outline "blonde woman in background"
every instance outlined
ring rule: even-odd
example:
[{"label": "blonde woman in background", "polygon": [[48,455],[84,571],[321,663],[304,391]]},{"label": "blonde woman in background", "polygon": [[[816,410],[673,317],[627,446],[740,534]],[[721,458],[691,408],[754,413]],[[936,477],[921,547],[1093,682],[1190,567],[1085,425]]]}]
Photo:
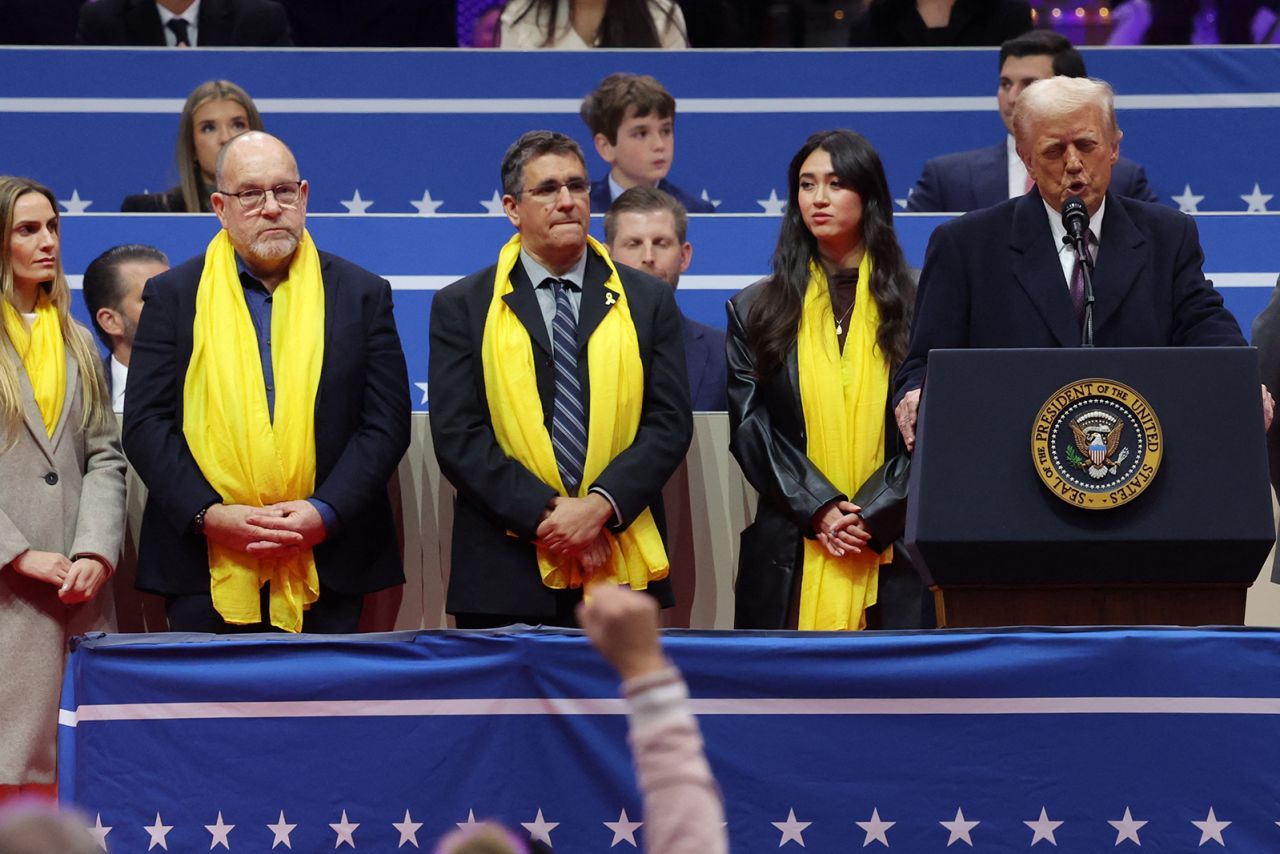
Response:
[{"label": "blonde woman in background", "polygon": [[162,193],[147,193],[127,196],[121,206],[121,212],[152,213],[212,212],[210,196],[214,189],[214,169],[219,151],[226,142],[244,132],[264,129],[261,117],[252,99],[241,87],[227,80],[213,80],[201,84],[188,96],[181,114],[176,146],[176,160],[180,184]]}]

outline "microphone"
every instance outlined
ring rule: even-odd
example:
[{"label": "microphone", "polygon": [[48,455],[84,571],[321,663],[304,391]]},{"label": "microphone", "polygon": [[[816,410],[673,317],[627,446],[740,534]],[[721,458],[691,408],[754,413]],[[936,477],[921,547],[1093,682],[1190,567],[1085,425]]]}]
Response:
[{"label": "microphone", "polygon": [[1089,224],[1089,215],[1086,205],[1079,196],[1069,196],[1064,203],[1061,214],[1063,225],[1068,235],[1072,238],[1072,242],[1079,244]]}]

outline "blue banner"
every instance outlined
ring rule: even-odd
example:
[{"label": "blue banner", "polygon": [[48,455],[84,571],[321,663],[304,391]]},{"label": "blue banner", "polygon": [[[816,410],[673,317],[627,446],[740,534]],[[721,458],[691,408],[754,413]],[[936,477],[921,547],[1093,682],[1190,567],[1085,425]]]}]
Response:
[{"label": "blue banner", "polygon": [[[993,48],[932,51],[592,51],[588,52],[244,50],[207,48],[198,51],[0,48],[0,172],[32,176],[52,186],[61,197],[91,200],[93,212],[114,212],[127,194],[164,191],[178,182],[173,152],[180,108],[188,93],[204,80],[226,77],[244,86],[262,109],[266,128],[291,144],[313,188],[312,209],[325,212],[415,213],[414,202],[438,202],[440,213],[482,213],[498,186],[503,151],[521,132],[540,127],[566,132],[583,144],[592,174],[605,171],[578,112],[581,99],[612,71],[654,74],[679,100],[672,182],[699,196],[705,191],[722,212],[762,212],[773,192],[785,197],[785,166],[810,132],[848,126],[869,137],[884,160],[892,194],[903,201],[930,156],[998,144],[1006,135],[995,106],[999,55]],[[1261,199],[1280,190],[1280,162],[1265,145],[1280,124],[1280,47],[1083,50],[1090,72],[1112,83],[1117,92],[1124,153],[1142,164],[1162,201],[1197,211],[1280,210],[1280,202]]]},{"label": "blue banner", "polygon": [[[427,361],[430,304],[435,290],[467,274],[495,263],[498,250],[513,232],[504,216],[374,216],[310,215],[307,224],[320,248],[338,254],[390,279],[395,290],[395,316],[408,364],[413,404],[419,411],[428,408]],[[779,224],[778,216],[756,215],[691,215],[688,236],[694,247],[693,264],[678,286],[677,299],[683,311],[693,319],[723,329],[725,325],[724,303],[735,291],[767,274]],[[1280,216],[1235,214],[1196,217],[1206,255],[1205,269],[1248,335],[1252,321],[1269,300],[1280,266],[1275,247],[1280,246]],[[63,217],[64,265],[75,287],[92,257],[114,244],[141,242],[159,246],[175,264],[203,251],[219,226],[211,215],[84,215]],[[910,264],[920,266],[933,227],[948,218],[942,215],[900,214],[895,217],[896,231]],[[79,298],[74,308],[82,323],[89,319]],[[603,240],[601,217],[593,220],[593,231]]]},{"label": "blue banner", "polygon": [[[1189,851],[1211,842],[1237,851],[1275,851],[1280,815],[1274,780],[1280,755],[1280,679],[1276,630],[1119,629],[827,634],[672,632],[664,643],[686,676],[726,804],[733,851],[764,852],[787,848],[826,852],[886,847],[917,852],[961,848],[1010,853],[1038,845],[1069,852],[1124,850]],[[505,633],[429,632],[342,638],[304,637],[118,636],[81,641],[69,659],[61,719],[61,796],[82,805],[111,850],[368,850],[429,849],[440,835],[472,816],[536,829],[563,851],[629,850],[644,838],[620,839],[609,825],[643,820],[625,743],[626,723],[614,676],[577,632],[540,630]]]}]

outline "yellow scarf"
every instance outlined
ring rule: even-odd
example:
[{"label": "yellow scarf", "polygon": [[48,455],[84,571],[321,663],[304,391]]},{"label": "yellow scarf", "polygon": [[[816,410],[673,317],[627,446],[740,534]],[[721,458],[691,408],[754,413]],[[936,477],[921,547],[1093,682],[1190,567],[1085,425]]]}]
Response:
[{"label": "yellow scarf", "polygon": [[48,436],[52,438],[62,412],[66,390],[65,348],[58,313],[48,294],[41,287],[35,309],[36,318],[29,331],[21,315],[7,299],[2,299],[5,329],[9,339],[19,356],[26,372]]},{"label": "yellow scarf", "polygon": [[[561,495],[567,495],[558,471],[538,389],[530,334],[502,298],[513,290],[509,275],[519,259],[521,243],[518,233],[501,249],[482,344],[484,376],[490,414],[497,441],[507,455],[522,464]],[[611,460],[632,443],[639,425],[644,396],[644,369],[625,291],[604,246],[588,236],[589,251],[595,251],[609,266],[610,276],[605,285],[617,298],[587,343],[587,356],[591,396],[588,417],[587,453],[579,491],[582,496]],[[616,535],[605,530],[613,548],[610,562],[591,576],[591,583],[627,584],[634,589],[641,589],[668,574],[668,558],[651,511],[647,507],[624,532]],[[578,560],[555,555],[539,545],[536,552],[544,585],[554,589],[582,587],[585,578]]]},{"label": "yellow scarf", "polygon": [[[324,352],[324,290],[318,254],[309,233],[304,232],[285,279],[274,289],[271,327],[272,363],[276,384],[274,422],[268,409],[258,342],[241,285],[229,236],[223,229],[210,241],[196,297],[192,355],[185,378],[183,432],[202,473],[226,503],[259,507],[312,495],[315,485],[315,403]],[[287,559],[257,558],[210,542],[208,548],[213,604],[225,621],[236,625],[262,621],[258,591],[270,580],[270,623],[293,633],[301,630],[303,611],[319,597],[319,582],[312,552],[307,550]]]},{"label": "yellow scarf", "polygon": [[[884,461],[884,429],[890,367],[875,342],[880,316],[868,289],[872,265],[866,252],[859,267],[854,306],[843,352],[839,347],[827,278],[820,265],[812,264],[797,336],[798,375],[807,436],[807,456],[843,494],[851,496]],[[891,548],[882,556],[868,550],[834,559],[818,541],[805,538],[799,629],[844,630],[865,628],[865,609],[876,602],[879,564],[892,560]]]}]

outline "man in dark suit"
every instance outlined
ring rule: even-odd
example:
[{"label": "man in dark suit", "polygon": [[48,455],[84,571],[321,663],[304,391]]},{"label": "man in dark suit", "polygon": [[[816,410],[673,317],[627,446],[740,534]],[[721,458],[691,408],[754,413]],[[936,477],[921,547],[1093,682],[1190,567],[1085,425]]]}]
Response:
[{"label": "man in dark suit", "polygon": [[88,265],[83,276],[82,292],[94,330],[108,351],[103,363],[114,412],[123,413],[128,370],[138,322],[143,305],[142,297],[145,282],[169,269],[168,257],[156,247],[139,244],[127,244],[112,247],[101,254]]},{"label": "man in dark suit", "polygon": [[[208,251],[149,281],[134,347],[124,424],[126,454],[149,489],[139,545],[137,586],[165,596],[171,629],[216,632],[298,628],[280,624],[277,614],[294,578],[281,578],[276,569],[291,559],[313,560],[319,595],[300,616],[302,631],[351,632],[357,629],[363,594],[403,583],[403,571],[386,485],[408,445],[410,401],[406,367],[393,316],[389,283],[339,257],[317,251],[304,228],[308,187],[284,143],[262,132],[249,132],[229,141],[219,156],[213,207],[225,230],[214,238]],[[211,595],[212,562],[224,566],[221,554],[257,573],[261,595],[260,621],[232,619]],[[251,473],[261,504],[227,497],[214,487],[237,462]],[[281,495],[262,456],[278,461],[285,484],[293,466],[310,468],[315,488],[308,493]],[[313,412],[312,436],[291,447],[284,436]],[[201,315],[196,309],[220,298],[232,310]],[[250,426],[250,440],[224,425],[239,419]]]},{"label": "man in dark suit", "polygon": [[[1277,279],[1276,287],[1266,307],[1255,319],[1252,326],[1251,342],[1257,349],[1262,382],[1270,388],[1280,387],[1280,279]],[[1280,425],[1274,425],[1267,433],[1267,445],[1272,486],[1280,493]]]},{"label": "man in dark suit", "polygon": [[[919,180],[908,196],[906,210],[917,212],[963,212],[992,206],[1007,199],[1023,195],[1030,187],[1030,178],[1014,149],[1012,115],[1020,94],[1032,83],[1055,76],[1087,77],[1083,58],[1065,37],[1051,30],[1033,30],[1002,43],[997,95],[1000,114],[1008,134],[1002,142],[990,147],[943,155],[928,161]],[[1156,203],[1159,198],[1149,186],[1142,166],[1121,156],[1112,170],[1111,190],[1113,194]]]},{"label": "man in dark suit", "polygon": [[[661,281],[621,265],[615,276],[605,248],[589,239],[589,184],[581,148],[564,134],[532,130],[509,147],[502,164],[503,204],[518,233],[502,250],[498,263],[447,286],[434,297],[430,322],[431,433],[442,472],[457,490],[446,608],[459,627],[480,628],[519,622],[572,625],[584,580],[628,575],[632,586],[647,587],[664,606],[672,603],[663,547],[661,490],[688,450],[692,427],[679,313],[671,289]],[[655,550],[641,562],[619,557],[619,551],[644,536]],[[640,579],[631,570],[647,568]]]},{"label": "man in dark suit", "polygon": [[[1013,118],[1017,149],[1035,183],[1026,195],[939,225],[930,240],[919,285],[909,354],[895,377],[896,419],[909,446],[913,444],[916,414],[931,349],[1079,347],[1084,298],[1083,279],[1073,250],[1063,242],[1062,207],[1069,197],[1080,197],[1089,212],[1088,241],[1094,260],[1094,340],[1097,347],[1243,346],[1245,342],[1237,323],[1201,270],[1203,255],[1193,219],[1164,206],[1118,197],[1109,191],[1111,170],[1119,156],[1120,131],[1115,122],[1114,96],[1107,83],[1056,76],[1036,83],[1023,92]],[[1270,424],[1270,395],[1262,388],[1264,411]]]},{"label": "man in dark suit", "polygon": [[192,8],[195,0],[91,0],[81,7],[76,37],[77,43],[87,45],[132,46],[251,46],[276,47],[293,45],[285,9],[273,0],[201,0],[197,11]]},{"label": "man in dark suit", "polygon": [[590,204],[594,211],[606,211],[614,199],[631,187],[640,186],[656,187],[677,199],[688,211],[696,213],[714,213],[716,208],[710,202],[686,192],[666,179],[674,159],[674,129],[676,105],[674,97],[652,76],[618,72],[610,75],[584,99],[579,114],[592,132],[596,151],[609,167],[607,174],[591,185]]},{"label": "man in dark suit", "polygon": [[[687,240],[687,212],[678,200],[657,188],[633,187],[614,200],[603,218],[606,244],[613,260],[650,274],[668,283],[674,290],[691,261],[693,247]],[[687,370],[693,411],[725,411],[727,407],[727,369],[724,331],[690,319],[682,313]]]}]

